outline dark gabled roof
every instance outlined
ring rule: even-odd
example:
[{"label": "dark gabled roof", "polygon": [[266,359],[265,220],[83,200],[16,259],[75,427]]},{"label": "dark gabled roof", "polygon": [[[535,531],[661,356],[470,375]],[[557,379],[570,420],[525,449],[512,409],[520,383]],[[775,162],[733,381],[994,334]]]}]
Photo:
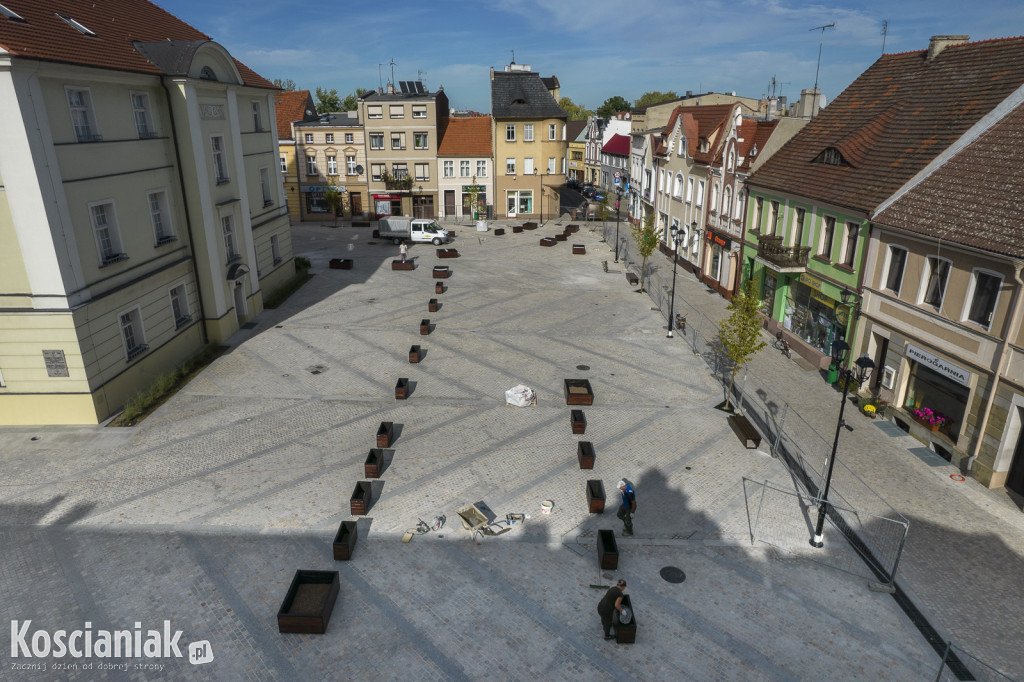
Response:
[{"label": "dark gabled roof", "polygon": [[576,141],[582,132],[587,128],[588,123],[587,121],[571,120],[566,123],[566,140],[570,142]]},{"label": "dark gabled roof", "polygon": [[541,77],[541,81],[544,83],[545,87],[549,90],[560,88],[560,84],[556,76],[552,75],[551,77]]},{"label": "dark gabled roof", "polygon": [[517,118],[531,119],[552,118],[567,118],[568,114],[558,105],[537,73],[531,72],[494,72],[491,87],[491,106],[492,114],[496,119]]},{"label": "dark gabled roof", "polygon": [[284,91],[275,94],[275,111],[279,140],[292,139],[291,123],[306,120],[315,120],[317,116],[315,105],[308,90]]},{"label": "dark gabled roof", "polygon": [[1012,112],[958,153],[943,161],[919,182],[912,186],[872,218],[876,222],[939,239],[945,242],[953,242],[1024,259],[1024,233],[1020,225],[1020,198],[1024,193],[1024,105],[1018,105]]},{"label": "dark gabled roof", "polygon": [[[1024,83],[1024,38],[1018,37],[948,46],[929,61],[926,50],[882,56],[816,117],[751,176],[750,183],[870,213],[1006,97]],[[820,162],[829,147],[839,153],[830,157],[842,161],[837,165]]]},{"label": "dark gabled roof", "polygon": [[[3,0],[3,5],[26,20],[0,19],[0,47],[16,57],[156,75],[184,73],[183,64],[203,44],[211,41],[210,37],[146,0],[108,0],[93,2],[78,0]],[[245,85],[268,88],[276,87],[238,61],[234,60]],[[57,14],[64,14],[90,31],[92,35],[83,33],[60,18]]]},{"label": "dark gabled roof", "polygon": [[602,148],[601,152],[616,155],[627,156],[630,154],[631,142],[631,137],[626,135],[618,134],[614,134]]}]

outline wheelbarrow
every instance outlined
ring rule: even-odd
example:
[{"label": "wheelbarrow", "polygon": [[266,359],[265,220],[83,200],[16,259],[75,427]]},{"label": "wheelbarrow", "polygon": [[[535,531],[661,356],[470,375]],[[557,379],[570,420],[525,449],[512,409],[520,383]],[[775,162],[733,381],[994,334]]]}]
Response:
[{"label": "wheelbarrow", "polygon": [[456,511],[462,522],[463,527],[473,533],[473,539],[484,536],[495,537],[512,530],[512,525],[503,526],[496,522],[491,522],[486,514],[478,507],[474,504],[470,504],[464,506]]}]

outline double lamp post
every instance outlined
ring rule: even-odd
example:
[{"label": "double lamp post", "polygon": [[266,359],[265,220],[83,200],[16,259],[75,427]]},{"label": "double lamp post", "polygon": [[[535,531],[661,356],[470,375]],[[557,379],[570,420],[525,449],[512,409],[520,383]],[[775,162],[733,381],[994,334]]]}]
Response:
[{"label": "double lamp post", "polygon": [[[678,236],[681,230],[677,225],[671,225],[670,232],[673,242],[673,271],[672,286],[670,298],[670,306],[668,316],[668,329],[667,338],[673,338],[673,331],[674,325],[673,321],[674,311],[674,303],[677,268]],[[690,226],[691,234],[697,234],[697,229],[698,225],[695,220]]]}]

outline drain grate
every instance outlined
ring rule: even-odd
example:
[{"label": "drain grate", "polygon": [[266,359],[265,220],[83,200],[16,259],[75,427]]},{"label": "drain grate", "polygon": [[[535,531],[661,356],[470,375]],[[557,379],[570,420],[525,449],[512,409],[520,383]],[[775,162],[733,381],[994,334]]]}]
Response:
[{"label": "drain grate", "polygon": [[679,568],[671,566],[666,566],[661,569],[660,572],[661,577],[667,582],[676,584],[684,582],[686,578],[685,573]]},{"label": "drain grate", "polygon": [[306,368],[311,374],[316,375],[320,374],[326,371],[328,367],[321,365],[316,365]]}]

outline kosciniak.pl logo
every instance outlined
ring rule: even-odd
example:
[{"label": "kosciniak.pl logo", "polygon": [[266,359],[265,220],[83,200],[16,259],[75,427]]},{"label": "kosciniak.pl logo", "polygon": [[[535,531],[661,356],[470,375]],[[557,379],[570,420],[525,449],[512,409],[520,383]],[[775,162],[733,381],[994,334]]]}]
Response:
[{"label": "kosciniak.pl logo", "polygon": [[[41,629],[31,630],[32,620],[19,621],[12,619],[10,653],[11,659],[56,658],[185,658],[179,646],[179,640],[183,634],[181,630],[172,630],[170,620],[164,620],[162,630],[143,630],[141,622],[135,622],[133,629],[117,630],[93,629],[91,622],[85,622],[83,629],[49,631]],[[213,660],[212,646],[206,640],[189,643],[187,659],[194,664],[203,664]]]}]

